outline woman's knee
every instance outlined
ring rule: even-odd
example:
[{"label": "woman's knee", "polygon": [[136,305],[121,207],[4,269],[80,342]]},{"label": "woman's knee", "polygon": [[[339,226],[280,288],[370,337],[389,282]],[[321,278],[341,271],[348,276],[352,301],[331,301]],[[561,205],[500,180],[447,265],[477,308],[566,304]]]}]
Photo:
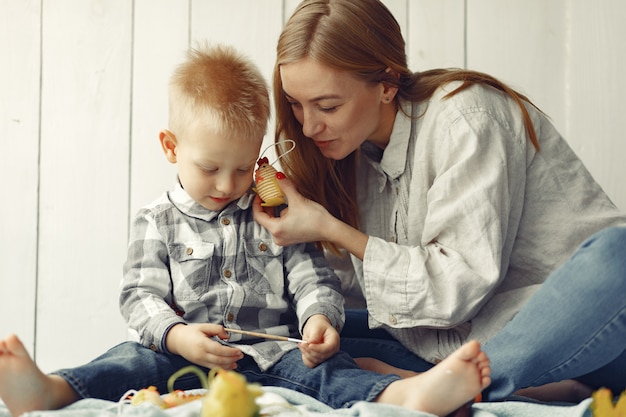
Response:
[{"label": "woman's knee", "polygon": [[626,227],[611,227],[600,231],[593,235],[583,243],[578,251],[573,255],[572,260],[574,262],[570,268],[574,268],[574,275],[584,276],[587,280],[592,275],[594,285],[612,289],[621,293],[626,290]]},{"label": "woman's knee", "polygon": [[581,249],[593,248],[595,250],[600,254],[604,253],[608,255],[615,254],[621,254],[620,258],[623,258],[623,254],[626,253],[626,227],[609,227],[597,232],[590,237],[581,245]]}]

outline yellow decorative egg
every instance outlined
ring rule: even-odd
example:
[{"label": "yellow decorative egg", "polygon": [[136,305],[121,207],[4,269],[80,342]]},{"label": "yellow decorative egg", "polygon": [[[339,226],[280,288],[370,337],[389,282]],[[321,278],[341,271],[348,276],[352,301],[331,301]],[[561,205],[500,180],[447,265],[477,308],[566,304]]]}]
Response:
[{"label": "yellow decorative egg", "polygon": [[255,399],[262,395],[262,389],[256,384],[248,384],[244,376],[233,371],[218,370],[215,376],[211,381],[208,395],[204,398],[201,415],[203,417],[253,417],[259,415],[260,408]]},{"label": "yellow decorative egg", "polygon": [[271,166],[266,158],[261,158],[258,162],[259,167],[255,173],[255,182],[256,186],[255,190],[259,195],[263,201],[261,205],[264,206],[271,207],[280,206],[281,204],[285,204],[284,196],[278,184],[278,181],[276,177],[277,172],[275,168]]},{"label": "yellow decorative egg", "polygon": [[594,392],[592,395],[593,400],[590,406],[593,417],[626,417],[626,391],[622,392],[615,404],[613,401],[613,394],[608,388],[601,388]]},{"label": "yellow decorative egg", "polygon": [[[212,369],[208,377],[198,367],[188,366],[178,371],[171,376],[168,381],[169,394],[161,396],[154,385],[136,392],[130,401],[132,405],[139,405],[146,402],[152,403],[162,408],[171,408],[191,401],[202,400],[201,417],[260,417],[260,407],[255,400],[263,394],[260,384],[248,383],[244,376],[236,372],[219,369]],[[199,378],[202,387],[206,389],[206,393],[199,394],[189,393],[179,390],[174,390],[174,383],[179,377],[192,372]]]}]

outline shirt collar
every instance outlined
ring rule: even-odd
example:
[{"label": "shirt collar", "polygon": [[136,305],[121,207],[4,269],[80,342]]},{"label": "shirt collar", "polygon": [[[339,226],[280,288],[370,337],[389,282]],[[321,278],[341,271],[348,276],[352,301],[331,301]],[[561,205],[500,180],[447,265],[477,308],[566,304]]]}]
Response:
[{"label": "shirt collar", "polygon": [[397,112],[389,141],[380,158],[380,151],[377,152],[374,145],[366,141],[362,146],[362,150],[368,161],[377,171],[384,175],[380,179],[379,189],[383,188],[387,179],[397,179],[405,170],[409,142],[411,138],[413,119],[405,114],[412,114],[412,107],[410,102],[402,102],[403,111],[399,109]]},{"label": "shirt collar", "polygon": [[227,214],[233,213],[239,210],[246,210],[250,208],[255,195],[251,189],[237,200],[232,202],[220,211],[215,211],[207,209],[195,201],[183,188],[178,180],[173,189],[168,193],[169,201],[183,213],[189,216],[208,221],[212,221],[222,213]]},{"label": "shirt collar", "polygon": [[396,115],[389,142],[384,151],[380,164],[381,168],[387,175],[391,179],[396,179],[404,172],[406,164],[408,146],[411,135],[412,122],[411,117],[404,113],[411,114],[411,103],[403,103],[404,109],[399,109]]}]

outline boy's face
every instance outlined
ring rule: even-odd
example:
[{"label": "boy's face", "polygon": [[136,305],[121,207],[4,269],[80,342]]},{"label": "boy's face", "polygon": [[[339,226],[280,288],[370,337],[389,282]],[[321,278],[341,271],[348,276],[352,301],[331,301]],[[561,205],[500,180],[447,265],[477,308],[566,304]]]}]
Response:
[{"label": "boy's face", "polygon": [[178,165],[178,176],[183,187],[190,196],[198,203],[210,210],[219,211],[233,201],[238,199],[251,187],[256,162],[258,158],[263,137],[255,138],[244,138],[216,132],[208,127],[197,124],[187,128],[184,137],[178,138],[168,131],[163,131],[159,134],[163,149],[169,161]]}]

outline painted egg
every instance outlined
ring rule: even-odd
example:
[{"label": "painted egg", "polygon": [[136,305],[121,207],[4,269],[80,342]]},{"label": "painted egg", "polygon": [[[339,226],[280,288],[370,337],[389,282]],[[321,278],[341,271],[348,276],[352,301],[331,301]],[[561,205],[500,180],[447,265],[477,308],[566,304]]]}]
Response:
[{"label": "painted egg", "polygon": [[259,166],[255,173],[255,182],[256,186],[255,190],[263,201],[261,205],[263,206],[272,207],[279,206],[286,203],[285,202],[284,196],[278,184],[278,180],[276,178],[277,171],[273,166],[269,164],[267,158],[261,158],[258,162]]}]

